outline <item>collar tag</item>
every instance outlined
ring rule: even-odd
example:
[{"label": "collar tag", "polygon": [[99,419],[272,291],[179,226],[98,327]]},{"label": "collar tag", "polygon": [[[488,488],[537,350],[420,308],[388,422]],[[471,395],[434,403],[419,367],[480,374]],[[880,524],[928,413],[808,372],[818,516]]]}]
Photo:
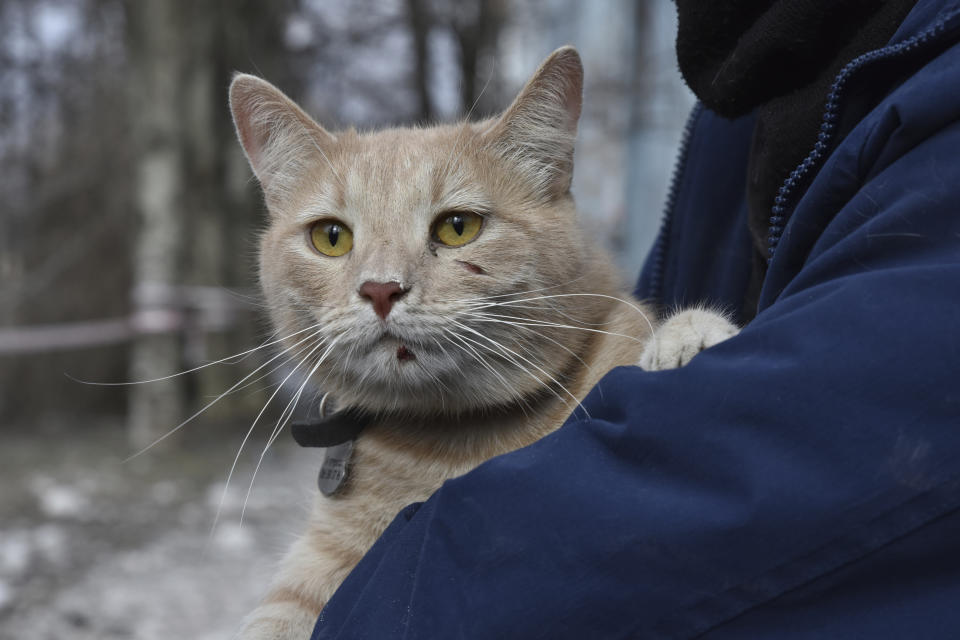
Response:
[{"label": "collar tag", "polygon": [[357,411],[346,410],[336,411],[328,415],[325,410],[327,397],[325,395],[319,409],[319,416],[311,420],[296,421],[291,424],[291,432],[298,445],[305,447],[316,447],[325,449],[323,462],[318,475],[318,487],[324,496],[329,497],[335,494],[346,481],[356,438],[370,420],[369,416]]},{"label": "collar tag", "polygon": [[347,468],[350,462],[354,446],[354,440],[351,439],[339,444],[326,448],[323,462],[318,475],[318,488],[324,496],[329,497],[335,494],[343,484],[347,477]]}]

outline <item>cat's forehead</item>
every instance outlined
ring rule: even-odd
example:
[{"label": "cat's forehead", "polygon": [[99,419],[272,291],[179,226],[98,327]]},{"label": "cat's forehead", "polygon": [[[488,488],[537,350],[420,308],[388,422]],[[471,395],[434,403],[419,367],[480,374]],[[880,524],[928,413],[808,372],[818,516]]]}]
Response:
[{"label": "cat's forehead", "polygon": [[472,146],[473,132],[472,127],[439,126],[427,128],[406,128],[388,129],[363,133],[351,133],[341,139],[343,147],[343,160],[354,165],[357,170],[373,172],[391,169],[397,172],[416,172],[421,169],[437,166],[441,162],[455,159],[451,152]]},{"label": "cat's forehead", "polygon": [[340,202],[346,203],[388,198],[434,203],[454,197],[481,198],[481,193],[469,186],[476,184],[472,171],[471,152],[475,147],[475,129],[471,126],[441,126],[424,129],[391,129],[361,134],[351,132],[340,138],[341,149],[335,167],[341,179],[336,185]]}]

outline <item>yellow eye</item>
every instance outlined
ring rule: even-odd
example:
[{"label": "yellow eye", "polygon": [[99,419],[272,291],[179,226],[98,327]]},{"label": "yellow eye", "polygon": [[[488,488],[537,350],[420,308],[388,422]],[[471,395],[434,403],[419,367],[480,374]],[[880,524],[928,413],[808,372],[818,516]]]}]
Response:
[{"label": "yellow eye", "polygon": [[311,242],[316,250],[325,255],[333,257],[342,256],[351,250],[353,242],[353,235],[349,228],[337,221],[328,220],[315,223],[310,230],[310,236]]},{"label": "yellow eye", "polygon": [[434,239],[447,246],[458,247],[466,244],[475,238],[481,229],[483,221],[482,216],[472,212],[462,212],[458,211],[442,214],[434,224],[432,234]]}]

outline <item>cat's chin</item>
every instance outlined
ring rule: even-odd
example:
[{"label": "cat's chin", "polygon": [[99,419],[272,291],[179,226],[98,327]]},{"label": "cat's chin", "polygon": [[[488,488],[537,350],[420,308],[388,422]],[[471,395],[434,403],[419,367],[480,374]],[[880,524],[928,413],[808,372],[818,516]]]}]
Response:
[{"label": "cat's chin", "polygon": [[423,352],[423,348],[419,345],[411,346],[408,341],[388,334],[384,334],[371,349],[376,352],[379,357],[383,353],[386,360],[395,359],[397,364],[401,366],[417,359],[417,351]]},{"label": "cat's chin", "polygon": [[342,374],[328,377],[326,385],[338,400],[352,406],[375,412],[394,411],[421,413],[434,413],[448,408],[449,398],[444,397],[444,392],[437,380],[453,375],[457,368],[447,355],[437,349],[409,343],[392,336],[385,336],[361,352],[353,354],[348,362],[343,363]]},{"label": "cat's chin", "polygon": [[391,335],[384,335],[374,344],[367,351],[365,359],[374,365],[392,373],[404,372],[408,375],[417,375],[417,370],[424,368],[412,366],[422,356],[424,360],[423,365],[434,367],[442,366],[442,361],[438,358],[442,354],[435,349],[431,349]]},{"label": "cat's chin", "polygon": [[449,353],[421,344],[411,345],[393,338],[380,342],[362,355],[355,355],[340,374],[327,377],[323,387],[337,399],[338,403],[376,413],[398,413],[423,416],[452,415],[486,410],[493,406],[510,404],[517,399],[515,392],[506,391],[486,368],[475,371],[469,362],[459,362],[452,359]]}]

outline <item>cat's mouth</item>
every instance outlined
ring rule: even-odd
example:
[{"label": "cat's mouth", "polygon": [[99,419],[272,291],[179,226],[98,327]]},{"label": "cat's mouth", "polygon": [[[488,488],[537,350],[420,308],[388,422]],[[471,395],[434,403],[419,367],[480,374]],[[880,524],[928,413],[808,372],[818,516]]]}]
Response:
[{"label": "cat's mouth", "polygon": [[380,344],[384,344],[388,346],[392,343],[396,344],[396,359],[400,362],[406,362],[416,360],[416,355],[411,348],[406,345],[400,337],[393,335],[389,333],[385,333],[380,339]]}]

